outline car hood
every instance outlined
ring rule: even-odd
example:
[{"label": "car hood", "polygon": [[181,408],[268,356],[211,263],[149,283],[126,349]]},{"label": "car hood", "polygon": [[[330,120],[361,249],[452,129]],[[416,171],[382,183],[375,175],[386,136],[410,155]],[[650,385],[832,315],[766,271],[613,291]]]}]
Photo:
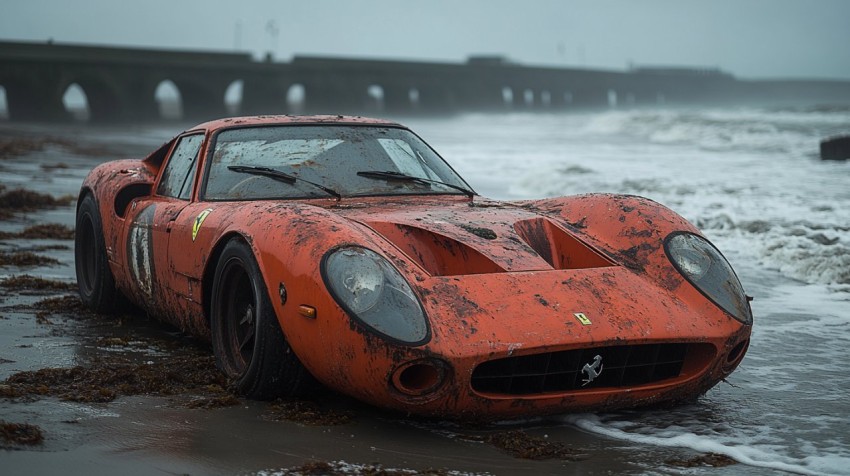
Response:
[{"label": "car hood", "polygon": [[423,200],[415,202],[384,203],[361,208],[354,205],[336,210],[341,216],[370,228],[433,276],[464,275],[491,273],[605,267],[615,265],[568,230],[568,227],[555,218],[542,215],[528,208],[505,202],[475,200],[475,202],[462,202]]}]

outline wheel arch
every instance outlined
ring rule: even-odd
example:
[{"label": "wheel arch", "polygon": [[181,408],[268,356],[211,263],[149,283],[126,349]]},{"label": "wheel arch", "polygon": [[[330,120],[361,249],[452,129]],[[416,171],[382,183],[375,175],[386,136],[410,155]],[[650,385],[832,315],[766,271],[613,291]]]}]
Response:
[{"label": "wheel arch", "polygon": [[93,190],[89,187],[84,185],[80,190],[76,203],[75,212],[78,212],[81,204],[87,195],[91,194],[97,203],[97,199],[96,195]]}]

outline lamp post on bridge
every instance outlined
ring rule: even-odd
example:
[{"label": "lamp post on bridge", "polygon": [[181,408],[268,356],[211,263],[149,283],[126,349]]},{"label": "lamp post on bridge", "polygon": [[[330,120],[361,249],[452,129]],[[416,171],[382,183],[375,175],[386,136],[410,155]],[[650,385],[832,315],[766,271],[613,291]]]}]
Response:
[{"label": "lamp post on bridge", "polygon": [[273,60],[277,51],[278,42],[278,38],[280,30],[276,23],[272,18],[266,23],[265,30],[269,34],[270,40],[270,49],[268,53],[267,58],[270,62]]}]

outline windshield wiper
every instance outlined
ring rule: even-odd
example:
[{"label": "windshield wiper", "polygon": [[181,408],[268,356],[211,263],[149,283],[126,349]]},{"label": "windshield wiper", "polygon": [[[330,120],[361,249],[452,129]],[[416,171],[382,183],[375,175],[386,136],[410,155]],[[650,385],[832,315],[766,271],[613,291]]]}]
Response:
[{"label": "windshield wiper", "polygon": [[285,172],[267,167],[255,166],[228,166],[227,169],[236,172],[263,176],[268,177],[281,182],[294,185],[297,181],[309,184],[340,200],[343,195],[334,190],[321,184],[310,181]]},{"label": "windshield wiper", "polygon": [[412,182],[443,185],[459,191],[471,198],[475,197],[475,192],[460,186],[436,180],[413,176],[398,172],[390,171],[358,171],[356,175],[367,178],[401,181],[406,182]]}]

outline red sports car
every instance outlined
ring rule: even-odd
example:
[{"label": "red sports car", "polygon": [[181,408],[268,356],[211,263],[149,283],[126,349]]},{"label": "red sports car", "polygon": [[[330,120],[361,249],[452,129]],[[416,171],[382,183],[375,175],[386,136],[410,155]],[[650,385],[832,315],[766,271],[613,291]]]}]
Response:
[{"label": "red sports car", "polygon": [[77,206],[76,267],[81,299],[95,311],[109,313],[124,298],[185,331],[210,340],[219,366],[245,396],[263,399],[304,393],[313,378],[330,388],[380,406],[431,416],[485,419],[640,406],[694,399],[734,371],[748,349],[752,320],[748,299],[727,260],[688,221],[661,205],[641,197],[600,194],[504,203],[480,197],[434,150],[403,125],[379,120],[340,116],[265,116],[217,120],[189,129],[143,159],[109,162],[94,168],[82,185]]}]

